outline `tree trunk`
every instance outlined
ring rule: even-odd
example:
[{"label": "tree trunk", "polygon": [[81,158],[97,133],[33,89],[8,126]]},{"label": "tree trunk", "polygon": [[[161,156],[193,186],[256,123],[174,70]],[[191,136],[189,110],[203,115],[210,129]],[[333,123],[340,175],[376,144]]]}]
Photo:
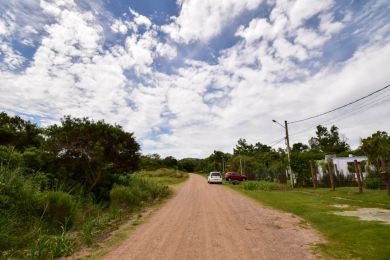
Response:
[{"label": "tree trunk", "polygon": [[328,162],[328,169],[330,177],[330,181],[331,187],[333,191],[335,190],[335,186],[333,173],[333,169],[332,168],[334,167],[331,167],[331,164],[334,164],[330,162],[329,164]]},{"label": "tree trunk", "polygon": [[383,170],[384,178],[386,184],[387,190],[388,195],[390,195],[390,185],[389,174],[386,163],[385,159],[383,155],[381,155],[380,158],[381,165]]},{"label": "tree trunk", "polygon": [[358,183],[359,193],[362,193],[363,191],[362,182],[360,172],[359,166],[357,160],[354,160],[354,163],[356,175],[357,183]]},{"label": "tree trunk", "polygon": [[310,168],[312,180],[314,190],[315,189],[317,188],[317,179],[316,172],[314,168],[313,163],[314,162],[310,161]]},{"label": "tree trunk", "polygon": [[361,169],[361,164],[362,163],[358,162],[358,168],[361,182],[362,188],[362,193],[363,191],[364,181],[362,167]]}]

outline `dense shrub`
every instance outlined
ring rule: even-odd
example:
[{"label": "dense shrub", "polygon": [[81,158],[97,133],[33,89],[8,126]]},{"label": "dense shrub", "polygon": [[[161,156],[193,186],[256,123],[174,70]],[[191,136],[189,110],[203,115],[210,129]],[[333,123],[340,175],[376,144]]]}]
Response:
[{"label": "dense shrub", "polygon": [[132,187],[125,186],[121,185],[115,185],[112,189],[110,193],[111,203],[113,206],[122,207],[126,207],[131,209],[138,206],[141,202],[144,195],[139,188],[134,186]]},{"label": "dense shrub", "polygon": [[51,191],[47,192],[44,200],[44,205],[45,207],[43,216],[46,220],[52,224],[57,227],[68,227],[72,224],[73,218],[75,214],[76,208],[76,204],[74,200],[70,194],[60,191]]},{"label": "dense shrub", "polygon": [[11,169],[17,168],[17,167],[21,166],[22,162],[22,155],[18,152],[16,151],[14,147],[10,146],[8,146],[0,145],[0,164],[7,167]]},{"label": "dense shrub", "polygon": [[118,184],[113,187],[110,193],[111,203],[113,206],[124,207],[131,209],[135,207],[139,206],[142,201],[150,201],[165,197],[169,195],[170,191],[168,186],[157,183],[156,182],[135,176],[121,176],[118,181]]}]

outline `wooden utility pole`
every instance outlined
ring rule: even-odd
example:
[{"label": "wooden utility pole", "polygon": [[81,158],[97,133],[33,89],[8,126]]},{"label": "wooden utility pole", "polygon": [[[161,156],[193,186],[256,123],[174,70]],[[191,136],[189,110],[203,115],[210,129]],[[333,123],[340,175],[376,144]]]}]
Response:
[{"label": "wooden utility pole", "polygon": [[333,168],[331,165],[332,164],[333,166],[333,162],[331,161],[329,161],[328,164],[328,169],[330,177],[330,181],[331,187],[334,192],[335,189],[335,185],[334,181]]},{"label": "wooden utility pole", "polygon": [[386,184],[387,190],[388,195],[390,195],[390,183],[389,174],[386,163],[385,159],[383,155],[381,155],[379,159],[380,159],[381,165],[383,170],[384,180]]},{"label": "wooden utility pole", "polygon": [[294,182],[293,173],[291,167],[291,152],[289,140],[288,125],[287,121],[285,119],[285,123],[286,141],[287,146],[288,162],[288,171],[290,175],[291,183],[292,188],[294,188]]},{"label": "wooden utility pole", "polygon": [[358,160],[354,160],[354,163],[356,175],[359,191],[359,193],[362,193],[363,192],[363,188],[362,183],[360,171],[361,171],[360,166],[357,161]]},{"label": "wooden utility pole", "polygon": [[313,161],[310,161],[310,168],[312,180],[314,190],[315,189],[317,188],[317,179],[316,172],[313,165]]},{"label": "wooden utility pole", "polygon": [[240,172],[241,176],[243,172],[242,169],[242,165],[241,154],[240,157]]}]

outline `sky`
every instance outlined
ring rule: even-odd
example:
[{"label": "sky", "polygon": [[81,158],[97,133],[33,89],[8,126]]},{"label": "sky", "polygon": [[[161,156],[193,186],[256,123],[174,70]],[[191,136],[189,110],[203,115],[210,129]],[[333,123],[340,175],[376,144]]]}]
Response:
[{"label": "sky", "polygon": [[[276,148],[285,148],[283,128],[271,120],[293,122],[336,108],[384,87],[390,83],[390,5],[388,0],[348,0],[344,1],[326,0],[175,0],[40,0],[0,0],[0,110],[32,121],[42,126],[58,123],[63,116],[85,117],[121,125],[126,131],[133,132],[144,154],[158,153],[163,156],[204,158],[216,150],[231,152],[240,137],[251,143],[261,142]],[[352,148],[357,147],[361,139],[379,130],[390,132],[390,87],[366,99],[347,107],[314,119],[288,124],[291,144],[299,142],[307,143],[308,139],[315,135],[315,128],[319,123],[328,127],[335,124]]]}]

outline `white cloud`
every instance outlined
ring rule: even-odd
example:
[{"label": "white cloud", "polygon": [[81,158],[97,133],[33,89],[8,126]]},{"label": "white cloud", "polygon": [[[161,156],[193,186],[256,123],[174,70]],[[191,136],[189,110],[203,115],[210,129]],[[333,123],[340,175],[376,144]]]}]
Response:
[{"label": "white cloud", "polygon": [[[29,27],[16,24],[17,28],[23,28],[27,33],[40,35],[39,45],[29,66],[21,72],[13,72],[10,67],[0,69],[0,103],[3,110],[43,117],[46,123],[51,123],[65,114],[81,117],[87,116],[121,124],[127,131],[134,131],[145,152],[182,157],[204,157],[216,149],[230,152],[239,138],[245,138],[252,143],[259,142],[268,143],[283,136],[283,130],[272,124],[271,119],[284,120],[294,120],[338,106],[381,87],[390,80],[386,64],[390,55],[389,39],[386,26],[371,26],[366,35],[376,35],[360,45],[351,58],[338,63],[322,63],[321,57],[324,45],[340,32],[348,32],[349,28],[356,20],[370,22],[367,15],[336,20],[332,1],[276,1],[271,4],[273,9],[268,20],[262,14],[252,19],[247,26],[243,25],[236,31],[237,41],[230,47],[219,52],[211,65],[208,60],[188,58],[176,44],[171,42],[150,19],[130,9],[131,17],[107,18],[110,23],[104,27],[98,19],[96,12],[81,10],[74,1],[42,2],[41,6],[50,20],[40,30],[33,24]],[[182,44],[197,41],[205,42],[217,36],[229,23],[247,10],[253,10],[260,5],[260,1],[207,1],[183,0],[180,15],[163,29]],[[343,121],[334,121],[352,142],[379,129],[389,129],[390,125],[372,115],[385,118],[390,108],[387,103],[382,106]],[[291,125],[292,142],[305,141],[313,134],[315,124],[336,119],[330,117],[301,124]],[[111,30],[115,33],[115,46],[104,47],[106,30]],[[0,43],[0,51],[20,56],[7,41]],[[169,74],[156,69],[156,58],[165,57],[164,69],[172,69]],[[304,22],[318,14],[320,24],[310,27]],[[10,58],[8,63],[18,68],[21,62]],[[15,30],[7,34],[7,40],[14,36]],[[312,69],[311,64],[316,64],[316,69]]]},{"label": "white cloud", "polygon": [[301,44],[306,47],[306,48],[311,49],[323,46],[323,45],[329,38],[330,37],[319,34],[312,30],[301,28],[297,30],[297,37],[295,38],[295,42]]},{"label": "white cloud", "polygon": [[338,33],[339,31],[343,29],[344,26],[342,22],[335,22],[333,21],[334,19],[331,14],[327,13],[320,16],[320,30],[329,35],[330,34]]},{"label": "white cloud", "polygon": [[298,0],[296,1],[295,1],[292,7],[289,11],[289,15],[291,23],[294,28],[298,27],[309,18],[321,12],[329,10],[333,5],[333,0]]},{"label": "white cloud", "polygon": [[180,16],[171,18],[174,19],[170,25],[163,26],[163,30],[171,36],[175,41],[187,43],[194,41],[199,41],[206,42],[217,35],[236,17],[246,10],[252,10],[259,6],[262,0],[243,0],[239,1],[231,0],[220,1],[208,0],[184,0],[178,2],[181,6]]}]

